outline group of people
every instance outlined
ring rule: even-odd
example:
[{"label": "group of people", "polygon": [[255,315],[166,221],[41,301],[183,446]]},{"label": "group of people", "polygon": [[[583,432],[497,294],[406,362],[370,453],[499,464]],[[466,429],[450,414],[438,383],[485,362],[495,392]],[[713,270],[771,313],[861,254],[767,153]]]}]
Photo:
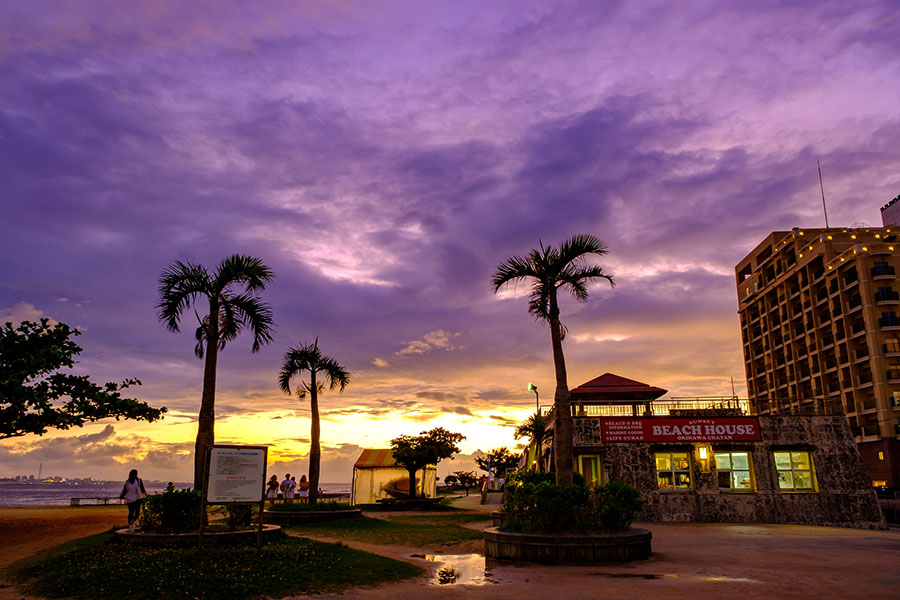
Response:
[{"label": "group of people", "polygon": [[287,473],[284,480],[279,484],[277,475],[272,475],[267,484],[266,493],[266,497],[272,506],[279,495],[279,490],[285,503],[292,503],[296,495],[300,503],[308,502],[310,486],[305,475],[302,475],[299,482]]}]

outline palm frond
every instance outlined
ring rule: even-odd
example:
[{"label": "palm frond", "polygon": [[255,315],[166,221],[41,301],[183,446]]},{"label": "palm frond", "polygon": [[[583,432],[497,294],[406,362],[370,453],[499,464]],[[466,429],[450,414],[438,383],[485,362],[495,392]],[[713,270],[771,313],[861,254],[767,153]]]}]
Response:
[{"label": "palm frond", "polygon": [[534,265],[529,258],[515,256],[510,258],[504,263],[499,265],[492,278],[492,283],[495,293],[505,284],[522,279],[539,276],[535,270]]},{"label": "palm frond", "polygon": [[209,273],[201,266],[177,261],[172,265],[164,270],[160,278],[158,289],[161,301],[157,304],[157,316],[171,331],[179,331],[179,322],[182,315],[196,300],[198,296],[210,296],[211,284]]},{"label": "palm frond", "polygon": [[230,285],[237,283],[243,284],[246,292],[254,292],[264,289],[266,285],[274,276],[273,271],[258,258],[246,255],[235,254],[226,258],[221,262],[216,271],[214,281],[216,289],[225,291]]},{"label": "palm frond", "polygon": [[590,254],[601,256],[607,254],[608,249],[605,243],[595,236],[581,234],[564,241],[560,245],[558,259],[562,264],[568,264],[581,259]]},{"label": "palm frond", "polygon": [[247,327],[252,331],[254,340],[252,347],[252,352],[258,352],[262,346],[273,340],[272,336],[274,325],[272,311],[270,306],[257,297],[247,294],[240,294],[227,298],[223,303],[223,307],[231,317],[229,321],[229,327],[234,326],[234,337],[242,328]]}]

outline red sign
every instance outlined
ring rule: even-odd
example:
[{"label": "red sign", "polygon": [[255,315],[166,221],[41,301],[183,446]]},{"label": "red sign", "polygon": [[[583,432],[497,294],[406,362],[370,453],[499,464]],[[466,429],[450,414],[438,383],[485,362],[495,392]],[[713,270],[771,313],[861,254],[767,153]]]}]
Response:
[{"label": "red sign", "polygon": [[603,442],[674,442],[761,441],[758,418],[754,417],[686,417],[680,418],[658,417],[642,418],[634,417],[601,418],[601,434]]}]

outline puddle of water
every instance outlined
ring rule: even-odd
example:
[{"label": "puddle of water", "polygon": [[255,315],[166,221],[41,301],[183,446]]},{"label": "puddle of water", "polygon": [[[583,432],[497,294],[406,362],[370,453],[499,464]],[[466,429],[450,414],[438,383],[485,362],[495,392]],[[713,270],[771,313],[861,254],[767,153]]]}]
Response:
[{"label": "puddle of water", "polygon": [[435,577],[429,582],[433,585],[465,584],[470,585],[483,585],[492,583],[490,572],[486,569],[485,556],[478,554],[438,555],[412,555],[435,563],[438,567]]}]

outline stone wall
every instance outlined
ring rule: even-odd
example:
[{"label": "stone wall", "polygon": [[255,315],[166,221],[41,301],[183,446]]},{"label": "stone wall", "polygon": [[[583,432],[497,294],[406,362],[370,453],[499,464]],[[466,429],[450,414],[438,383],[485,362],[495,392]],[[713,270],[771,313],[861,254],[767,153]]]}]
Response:
[{"label": "stone wall", "polygon": [[[599,454],[608,471],[610,479],[624,481],[640,490],[646,506],[638,520],[667,521],[796,523],[866,528],[885,528],[885,523],[847,421],[843,416],[759,416],[762,442],[710,442],[713,451],[746,451],[751,453],[755,490],[750,492],[719,490],[714,467],[710,467],[704,472],[698,449],[699,443],[601,443],[599,418],[574,418],[574,454]],[[783,492],[779,488],[773,452],[780,450],[805,450],[811,453],[817,492]],[[692,458],[692,490],[684,491],[658,488],[654,454],[659,451],[689,451]]]}]

